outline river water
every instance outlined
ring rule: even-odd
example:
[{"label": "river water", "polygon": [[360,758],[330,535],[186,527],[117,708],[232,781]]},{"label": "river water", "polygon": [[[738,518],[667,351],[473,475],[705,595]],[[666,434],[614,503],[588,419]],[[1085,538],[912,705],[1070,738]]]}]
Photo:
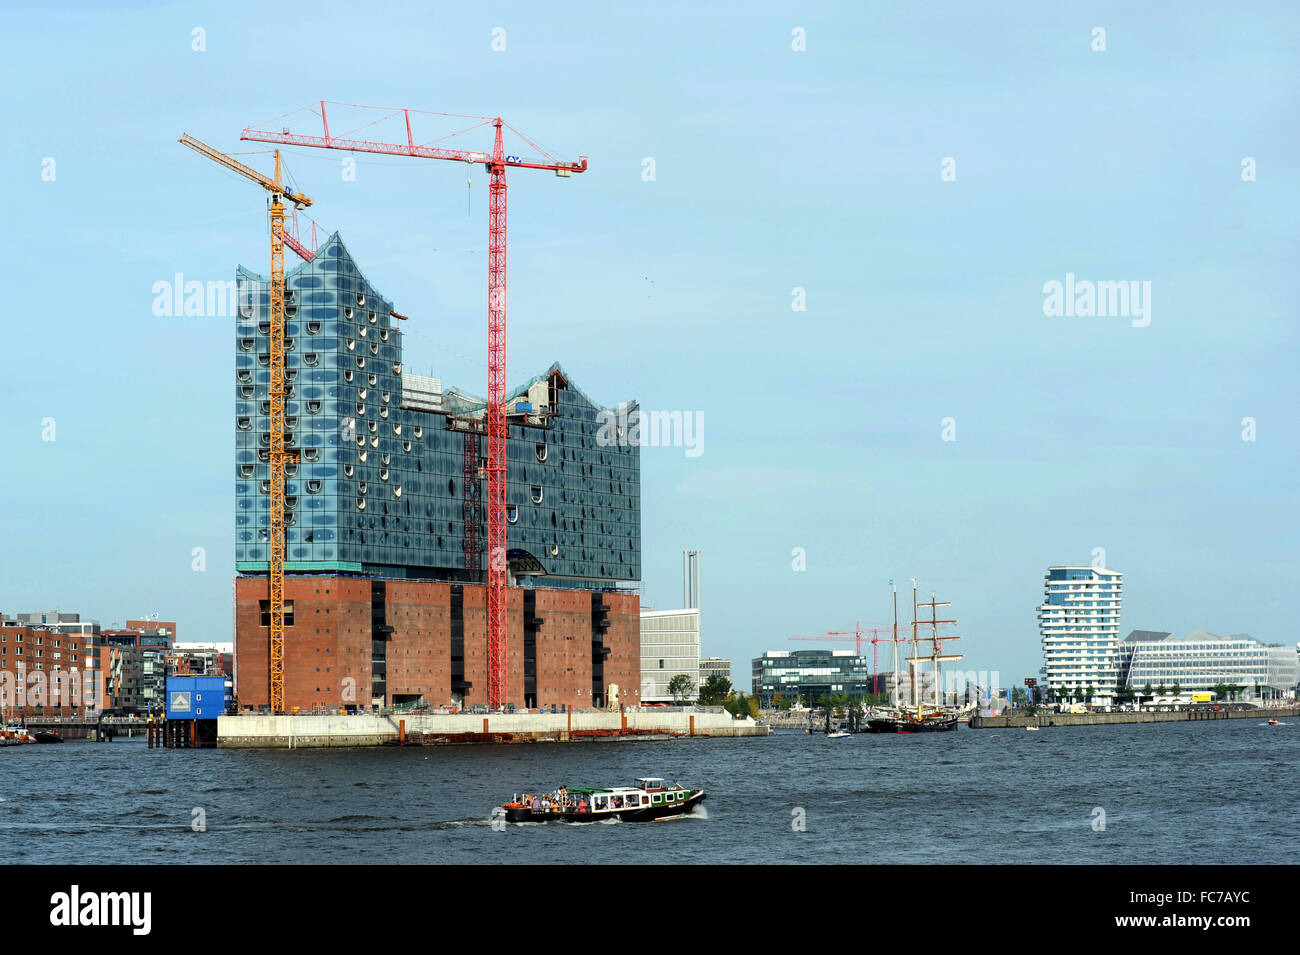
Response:
[{"label": "river water", "polygon": [[[230,863],[774,863],[1276,863],[1294,860],[1295,768],[1300,759],[1300,719],[1272,729],[1253,719],[1207,722],[958,732],[908,736],[863,735],[837,740],[785,729],[766,739],[699,739],[344,750],[148,750],[141,739],[0,749],[0,863],[76,864]],[[700,814],[660,823],[490,825],[490,810],[518,791],[628,784],[641,775],[659,775],[709,793]]]}]

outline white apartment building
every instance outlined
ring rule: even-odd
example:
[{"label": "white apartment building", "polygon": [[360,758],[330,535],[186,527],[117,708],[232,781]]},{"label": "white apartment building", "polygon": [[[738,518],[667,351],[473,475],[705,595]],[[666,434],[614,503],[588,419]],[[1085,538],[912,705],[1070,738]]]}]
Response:
[{"label": "white apartment building", "polygon": [[1045,601],[1037,608],[1041,642],[1044,658],[1044,675],[1053,695],[1059,691],[1092,688],[1094,702],[1105,705],[1112,701],[1119,678],[1119,627],[1122,593],[1122,572],[1089,566],[1053,566],[1045,574]]}]

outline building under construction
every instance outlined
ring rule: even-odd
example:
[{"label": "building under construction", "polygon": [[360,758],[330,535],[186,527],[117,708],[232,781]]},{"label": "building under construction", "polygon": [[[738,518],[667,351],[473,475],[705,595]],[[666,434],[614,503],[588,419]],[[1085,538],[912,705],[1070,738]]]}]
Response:
[{"label": "building under construction", "polygon": [[[285,442],[293,453],[286,474],[284,701],[286,711],[363,709],[415,701],[464,707],[488,702],[486,461],[486,402],[403,369],[401,316],[367,280],[336,233],[285,278]],[[628,588],[640,578],[639,442],[625,432],[637,409],[629,403],[616,414],[588,400],[557,364],[507,394],[507,699],[517,707],[580,707],[639,702],[639,597]],[[236,348],[236,695],[243,711],[269,706],[270,365],[269,282],[261,276],[240,268]]]}]

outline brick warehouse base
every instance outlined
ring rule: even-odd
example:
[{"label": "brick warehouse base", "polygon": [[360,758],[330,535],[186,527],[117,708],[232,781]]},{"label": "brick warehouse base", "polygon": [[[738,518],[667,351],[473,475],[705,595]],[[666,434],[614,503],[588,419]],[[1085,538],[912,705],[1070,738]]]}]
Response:
[{"label": "brick warehouse base", "polygon": [[[285,583],[285,600],[293,605],[292,623],[285,628],[285,702],[290,711],[369,709],[376,698],[386,705],[423,697],[431,706],[487,704],[486,589],[484,585],[328,576],[289,576]],[[611,687],[617,685],[620,704],[640,704],[639,595],[583,591],[510,588],[507,592],[507,701],[515,706],[588,708],[605,704]],[[237,577],[235,583],[236,695],[242,712],[269,706],[268,631],[262,612],[268,597],[265,577]]]}]

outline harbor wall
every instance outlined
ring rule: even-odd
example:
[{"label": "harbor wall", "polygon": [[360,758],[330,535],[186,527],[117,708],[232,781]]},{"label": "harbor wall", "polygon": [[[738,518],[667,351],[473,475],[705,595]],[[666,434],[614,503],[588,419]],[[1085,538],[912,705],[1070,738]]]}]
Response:
[{"label": "harbor wall", "polygon": [[1150,711],[1071,714],[1067,713],[1046,713],[1035,715],[989,716],[973,716],[969,724],[972,729],[1097,725],[1177,722],[1231,719],[1258,719],[1297,717],[1297,711],[1289,708],[1221,710],[1192,709],[1169,712]]},{"label": "harbor wall", "polygon": [[771,729],[750,719],[737,720],[724,713],[664,713],[595,711],[551,714],[414,714],[402,716],[355,715],[223,716],[218,721],[218,747],[223,748],[294,748],[355,747],[402,744],[427,745],[474,743],[567,742],[606,738],[738,737],[770,735]]}]

